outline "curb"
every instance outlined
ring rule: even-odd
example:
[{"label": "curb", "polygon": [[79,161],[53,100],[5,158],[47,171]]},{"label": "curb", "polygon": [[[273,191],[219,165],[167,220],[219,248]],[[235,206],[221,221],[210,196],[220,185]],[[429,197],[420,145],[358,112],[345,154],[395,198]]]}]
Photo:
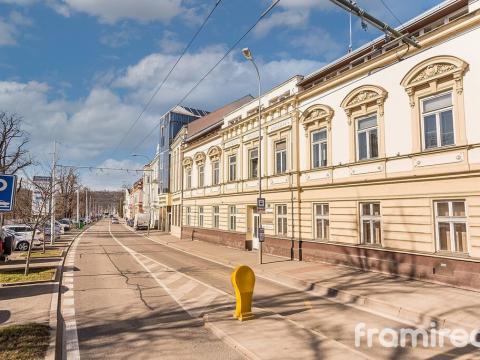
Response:
[{"label": "curb", "polygon": [[[423,328],[430,329],[432,323],[436,324],[436,328],[439,329],[446,327],[460,327],[468,331],[478,331],[478,328],[468,324],[464,324],[452,321],[446,318],[439,318],[435,316],[425,315],[414,310],[398,306],[393,305],[389,303],[369,298],[369,297],[353,294],[347,291],[338,289],[334,287],[330,287],[319,285],[313,282],[292,278],[287,275],[281,276],[274,274],[267,273],[261,269],[256,271],[256,276],[300,291],[307,291],[314,295],[349,306],[381,316],[392,318],[418,328]],[[179,251],[190,254],[208,261],[232,268],[237,266],[230,261],[222,261],[199,254],[194,251],[190,252],[176,246],[174,242],[157,241],[143,234],[138,234],[153,241],[172,248]]]},{"label": "curb", "polygon": [[208,320],[208,314],[203,315],[204,327],[212,332],[215,336],[235,350],[239,352],[243,356],[247,359],[256,360],[261,360],[261,358],[259,357],[233,338],[227,334],[213,323]]},{"label": "curb", "polygon": [[60,306],[61,302],[61,291],[63,271],[66,257],[72,245],[79,236],[86,231],[90,227],[85,227],[82,231],[76,234],[70,241],[67,248],[63,250],[61,263],[58,265],[56,275],[58,272],[58,280],[56,283],[55,288],[52,294],[50,310],[49,324],[50,328],[50,339],[49,344],[45,358],[45,360],[50,360],[61,359],[61,353],[58,352],[57,345],[61,339],[61,332],[57,329],[63,328],[63,324],[60,324],[61,314],[60,315],[61,310]]}]

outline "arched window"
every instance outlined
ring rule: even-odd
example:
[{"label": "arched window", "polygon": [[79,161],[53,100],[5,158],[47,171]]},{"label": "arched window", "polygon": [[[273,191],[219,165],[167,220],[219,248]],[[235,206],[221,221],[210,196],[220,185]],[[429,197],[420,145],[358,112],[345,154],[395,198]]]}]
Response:
[{"label": "arched window", "polygon": [[347,114],[348,119],[350,138],[350,162],[361,161],[385,157],[384,130],[384,104],[387,97],[387,91],[379,86],[367,85],[363,85],[351,91],[340,104]]},{"label": "arched window", "polygon": [[464,114],[463,83],[464,74],[468,68],[468,64],[462,60],[453,56],[437,56],[421,62],[409,71],[402,80],[401,83],[408,95],[411,112],[413,153],[448,146],[466,144],[466,136]]},{"label": "arched window", "polygon": [[316,104],[306,109],[303,113],[300,120],[305,131],[305,135],[308,139],[307,144],[307,152],[308,160],[311,169],[319,168],[332,165],[331,156],[332,141],[331,130],[331,123],[334,113],[333,109],[326,105],[320,105]]}]

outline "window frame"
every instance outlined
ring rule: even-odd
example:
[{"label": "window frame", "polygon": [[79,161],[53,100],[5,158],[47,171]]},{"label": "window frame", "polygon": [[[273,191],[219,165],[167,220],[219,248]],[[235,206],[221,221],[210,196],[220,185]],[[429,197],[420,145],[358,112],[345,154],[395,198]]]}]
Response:
[{"label": "window frame", "polygon": [[[237,181],[237,154],[232,154],[228,156],[228,178],[229,182],[232,182]],[[236,160],[232,163],[231,159],[233,158]]]},{"label": "window frame", "polygon": [[[281,236],[287,237],[288,235],[288,209],[287,204],[276,204],[275,207],[275,223],[276,235]],[[282,212],[279,211],[280,208],[282,208]],[[280,220],[281,222],[281,227],[279,224]]]},{"label": "window frame", "polygon": [[[288,170],[288,162],[287,143],[287,139],[284,138],[279,140],[274,143],[274,159],[275,161],[274,165],[275,171],[275,175],[285,174]],[[278,167],[277,156],[282,153],[284,153],[284,163],[283,160],[283,156],[280,162],[284,165],[284,169],[281,169],[279,171]],[[282,143],[285,143],[285,149],[281,150],[277,150],[277,146]]]},{"label": "window frame", "polygon": [[188,226],[192,226],[191,217],[191,206],[187,206],[186,208],[185,206],[186,221],[186,225]]},{"label": "window frame", "polygon": [[[316,130],[311,131],[310,134],[311,169],[318,169],[323,168],[328,166],[328,151],[329,153],[328,144],[328,131],[327,127],[323,127]],[[319,166],[315,166],[314,161],[315,155],[314,146],[318,144],[319,148]],[[325,132],[325,140],[315,141],[313,139],[314,135],[321,132]],[[326,155],[324,159],[322,159],[322,147],[323,143],[325,146],[325,155]],[[324,165],[322,164],[324,160]]]},{"label": "window frame", "polygon": [[214,228],[219,229],[220,225],[220,206],[216,205],[212,206],[212,228]]},{"label": "window frame", "polygon": [[237,225],[237,214],[238,214],[237,210],[236,205],[229,205],[229,218],[228,229],[231,231],[236,231]]},{"label": "window frame", "polygon": [[[356,159],[358,161],[366,161],[380,158],[379,157],[379,132],[380,132],[378,116],[377,111],[363,116],[355,117],[355,125]],[[360,146],[359,135],[362,133],[366,133],[367,157],[360,159]],[[375,129],[377,136],[377,147],[376,151],[378,156],[372,157],[372,149],[370,141],[370,133]],[[359,121],[366,120],[375,116],[376,121],[376,125],[365,129],[359,130]]]},{"label": "window frame", "polygon": [[[248,178],[250,179],[254,179],[258,178],[259,160],[259,156],[258,147],[255,147],[248,150]],[[256,175],[253,174],[253,165],[252,160],[255,159],[257,160],[256,167],[256,171],[255,169]],[[256,152],[256,157],[252,157],[252,153],[255,152]]]},{"label": "window frame", "polygon": [[[313,203],[313,229],[314,233],[313,234],[313,238],[316,240],[328,241],[330,238],[330,212],[329,203]],[[322,223],[322,227],[321,232],[324,236],[325,232],[325,222],[328,222],[328,232],[327,237],[319,237],[317,236],[318,232],[318,221],[316,220],[321,220]],[[322,210],[322,214],[318,214],[317,211],[317,206],[320,206]],[[324,208],[325,206],[328,210],[328,214],[326,216],[324,213]]]},{"label": "window frame", "polygon": [[185,189],[187,190],[191,190],[192,188],[192,170],[191,168],[187,168],[185,172]]},{"label": "window frame", "polygon": [[198,227],[204,227],[204,206],[200,205],[199,207],[198,205]]},{"label": "window frame", "polygon": [[[445,199],[443,200],[436,200],[433,202],[434,208],[434,217],[436,252],[441,252],[453,254],[468,255],[471,253],[470,245],[468,228],[468,224],[467,201],[464,199]],[[458,223],[459,224],[465,224],[466,244],[466,251],[456,251],[457,244],[455,236],[454,225]],[[449,223],[449,228],[450,234],[452,234],[450,241],[450,250],[444,250],[440,249],[440,238],[439,223]],[[464,205],[465,216],[453,216],[453,203],[461,201]],[[449,216],[438,216],[438,204],[447,202],[449,210]]]},{"label": "window frame", "polygon": [[219,185],[220,183],[220,163],[217,159],[216,161],[212,161],[212,185]]},{"label": "window frame", "polygon": [[[435,94],[425,96],[419,99],[420,123],[421,137],[422,151],[426,151],[455,146],[456,144],[456,138],[457,138],[455,126],[455,107],[454,100],[453,89],[447,89],[442,91]],[[450,110],[452,114],[453,143],[454,144],[442,145],[441,123],[440,114],[449,110]],[[437,146],[427,148],[425,138],[425,116],[435,115],[436,133]],[[427,112],[423,112],[424,102],[430,100],[440,97],[447,94],[450,94],[452,104],[450,106],[432,111]]]},{"label": "window frame", "polygon": [[[373,201],[369,202],[359,202],[359,209],[360,217],[359,215],[360,225],[360,241],[362,245],[375,246],[382,246],[382,241],[383,235],[381,203],[380,201]],[[373,224],[378,221],[379,223],[380,234],[380,238],[374,243],[370,242],[366,242],[364,238],[364,220],[368,220],[370,223],[370,236],[373,240],[374,228]],[[367,215],[363,214],[363,205],[369,204],[370,212],[373,213],[373,206],[378,204],[379,208],[379,215]]]},{"label": "window frame", "polygon": [[203,164],[200,165],[199,164],[197,168],[198,172],[197,176],[198,178],[198,187],[201,188],[205,186],[205,165]]}]

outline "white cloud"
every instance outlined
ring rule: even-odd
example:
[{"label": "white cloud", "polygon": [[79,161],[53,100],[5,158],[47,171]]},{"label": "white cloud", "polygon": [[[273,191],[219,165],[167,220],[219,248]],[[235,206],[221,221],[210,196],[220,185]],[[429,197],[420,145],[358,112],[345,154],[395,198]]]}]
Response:
[{"label": "white cloud", "polygon": [[139,34],[133,29],[127,27],[123,27],[117,31],[113,31],[105,34],[100,37],[100,42],[103,44],[113,48],[119,48],[128,45],[131,41],[139,38]]},{"label": "white cloud", "polygon": [[163,53],[172,54],[178,53],[182,50],[184,49],[185,45],[183,42],[179,41],[178,37],[174,32],[168,31],[164,31],[164,32],[161,39],[159,40],[159,44],[160,48]]},{"label": "white cloud", "polygon": [[142,171],[133,171],[136,170],[140,170],[143,168],[143,164],[129,159],[119,160],[109,158],[97,165],[96,167],[115,169],[129,169],[132,171],[108,170],[85,170],[81,171],[81,179],[82,183],[88,184],[89,187],[94,190],[117,190],[124,185],[131,186],[133,182],[142,176]]},{"label": "white cloud", "polygon": [[12,11],[7,17],[0,17],[0,46],[11,45],[17,44],[17,40],[21,33],[21,27],[31,26],[33,23],[31,19],[27,17],[16,11]]},{"label": "white cloud", "polygon": [[64,15],[68,13],[65,8],[67,5],[69,11],[73,11],[82,12],[95,17],[98,17],[101,22],[112,24],[123,19],[131,19],[143,22],[148,22],[157,20],[167,22],[182,12],[182,0],[138,0],[134,1],[128,0],[63,0],[63,3],[55,2],[51,4],[56,5],[64,5],[62,9]]},{"label": "white cloud", "polygon": [[309,11],[306,9],[300,8],[298,9],[291,9],[279,12],[275,12],[271,15],[263,20],[258,24],[254,30],[254,34],[257,36],[266,36],[269,32],[275,28],[300,28],[308,26],[309,16]]},{"label": "white cloud", "polygon": [[340,44],[337,40],[333,39],[329,32],[320,28],[316,28],[310,30],[299,36],[293,37],[290,42],[292,46],[301,49],[304,53],[317,56],[320,56],[324,59],[330,59],[339,55],[344,50]]}]

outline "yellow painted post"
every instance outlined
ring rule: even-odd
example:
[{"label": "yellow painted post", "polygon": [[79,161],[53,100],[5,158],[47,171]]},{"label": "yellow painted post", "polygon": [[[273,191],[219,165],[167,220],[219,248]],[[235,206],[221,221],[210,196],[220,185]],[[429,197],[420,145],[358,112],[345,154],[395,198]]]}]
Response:
[{"label": "yellow painted post", "polygon": [[247,320],[253,318],[252,307],[252,301],[253,293],[255,282],[255,275],[252,269],[247,266],[243,265],[238,267],[231,273],[231,281],[235,291],[236,299],[236,308],[234,313],[234,317],[241,321]]}]

